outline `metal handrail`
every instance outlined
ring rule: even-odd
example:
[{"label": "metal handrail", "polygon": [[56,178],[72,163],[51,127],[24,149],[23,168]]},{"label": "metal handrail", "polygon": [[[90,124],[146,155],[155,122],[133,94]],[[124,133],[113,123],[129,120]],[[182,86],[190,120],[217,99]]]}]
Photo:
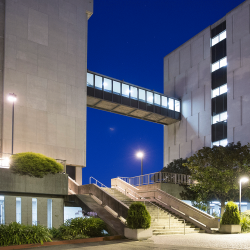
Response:
[{"label": "metal handrail", "polygon": [[101,185],[101,187],[109,188],[108,187],[93,177],[91,176],[89,179],[89,184],[92,184],[91,179],[94,179],[96,183],[94,184],[98,185],[99,182]]}]

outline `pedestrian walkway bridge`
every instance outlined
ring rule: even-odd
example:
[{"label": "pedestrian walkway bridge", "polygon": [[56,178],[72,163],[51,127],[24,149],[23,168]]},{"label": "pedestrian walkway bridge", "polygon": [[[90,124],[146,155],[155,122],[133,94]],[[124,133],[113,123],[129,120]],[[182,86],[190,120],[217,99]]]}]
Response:
[{"label": "pedestrian walkway bridge", "polygon": [[87,106],[93,108],[111,112],[140,119],[165,125],[171,124],[181,120],[181,101],[175,98],[169,97],[157,92],[134,85],[123,81],[112,78],[90,71],[87,72]]}]

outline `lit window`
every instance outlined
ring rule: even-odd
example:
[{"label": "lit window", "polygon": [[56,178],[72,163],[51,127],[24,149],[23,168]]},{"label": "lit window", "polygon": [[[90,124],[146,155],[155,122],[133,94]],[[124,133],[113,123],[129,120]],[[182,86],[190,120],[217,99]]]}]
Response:
[{"label": "lit window", "polygon": [[148,91],[147,92],[147,103],[152,104],[153,104],[153,93]]},{"label": "lit window", "polygon": [[213,146],[219,146],[219,144],[220,146],[219,141],[215,142],[213,142]]},{"label": "lit window", "polygon": [[226,84],[220,87],[220,95],[226,93],[227,91],[227,84]]},{"label": "lit window", "polygon": [[174,100],[170,98],[169,99],[169,103],[168,107],[170,110],[174,110]]},{"label": "lit window", "polygon": [[218,114],[212,117],[212,124],[214,124],[218,122],[226,121],[227,119],[227,112],[223,112],[223,113]]},{"label": "lit window", "polygon": [[167,108],[167,97],[162,96],[162,107]]},{"label": "lit window", "polygon": [[217,141],[212,143],[214,147],[215,146],[223,146],[223,147],[227,145],[228,144],[228,140],[226,139],[222,139],[224,140]]},{"label": "lit window", "polygon": [[5,224],[5,216],[4,211],[5,213],[4,202],[4,196],[0,196],[0,224]]},{"label": "lit window", "polygon": [[220,121],[224,121],[227,120],[227,112],[224,112],[220,114]]},{"label": "lit window", "polygon": [[89,73],[87,73],[87,86],[93,86],[93,74]]},{"label": "lit window", "polygon": [[37,225],[37,198],[32,198],[32,225]]},{"label": "lit window", "polygon": [[212,72],[216,71],[217,70],[222,67],[227,66],[227,57],[225,57],[220,60],[212,64]]},{"label": "lit window", "polygon": [[145,95],[145,90],[139,89],[139,100],[145,102],[145,98],[146,100]]},{"label": "lit window", "polygon": [[132,86],[130,86],[131,97],[132,99],[136,99],[137,100],[138,99],[137,94],[137,88]]},{"label": "lit window", "polygon": [[47,199],[47,226],[50,230],[52,227],[52,199]]},{"label": "lit window", "polygon": [[117,94],[121,94],[121,86],[120,82],[113,81],[113,93]]},{"label": "lit window", "polygon": [[122,95],[126,97],[129,97],[129,85],[125,84],[122,84]]},{"label": "lit window", "polygon": [[225,30],[218,35],[213,38],[212,39],[211,45],[213,46],[220,42],[221,41],[225,39],[226,39],[226,30]]},{"label": "lit window", "polygon": [[212,91],[212,98],[213,98],[222,94],[226,93],[227,91],[227,84],[225,84],[213,90]]},{"label": "lit window", "polygon": [[111,87],[111,80],[106,78],[104,78],[104,84],[103,82],[104,87],[104,91],[109,92],[111,92],[112,88]]},{"label": "lit window", "polygon": [[158,106],[160,106],[160,95],[156,94],[154,94],[154,104]]},{"label": "lit window", "polygon": [[217,89],[212,90],[212,98],[213,98],[220,95],[219,92],[220,94],[219,88],[215,88]]},{"label": "lit window", "polygon": [[180,112],[180,101],[176,100],[175,101],[175,111]]},{"label": "lit window", "polygon": [[16,197],[16,222],[21,224],[21,198],[20,197]]},{"label": "lit window", "polygon": [[100,89],[102,89],[102,77],[95,75],[95,88]]},{"label": "lit window", "polygon": [[214,124],[220,121],[219,115],[216,115],[212,117],[213,121],[213,125]]}]

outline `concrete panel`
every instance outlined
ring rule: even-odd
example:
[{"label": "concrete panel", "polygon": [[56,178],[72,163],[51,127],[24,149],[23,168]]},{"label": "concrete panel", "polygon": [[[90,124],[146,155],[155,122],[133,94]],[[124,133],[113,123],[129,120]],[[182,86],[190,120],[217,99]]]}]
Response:
[{"label": "concrete panel", "polygon": [[198,65],[193,65],[193,67],[186,72],[186,83],[187,93],[188,93],[193,90],[198,88]]},{"label": "concrete panel", "polygon": [[169,68],[168,66],[169,72],[169,79],[172,79],[179,74],[179,51],[176,51],[172,53],[169,58]]},{"label": "concrete panel", "polygon": [[179,145],[174,145],[176,146],[171,146],[170,149],[170,162],[171,162],[176,159],[179,159],[180,157],[180,149]]},{"label": "concrete panel", "polygon": [[236,41],[238,42],[234,42],[233,44],[227,43],[228,46],[227,51],[227,59],[229,63],[228,62],[227,71],[229,72],[234,71],[236,69],[240,68],[241,61],[240,54],[240,41]]},{"label": "concrete panel", "polygon": [[204,148],[204,137],[198,137],[200,138],[196,138],[192,140],[192,154],[198,153],[196,152],[201,149],[203,146]]},{"label": "concrete panel", "polygon": [[211,137],[209,134],[208,136],[204,136],[205,146],[206,147],[211,147],[212,146],[211,141]]},{"label": "concrete panel", "polygon": [[168,125],[168,145],[175,145],[175,124],[170,124],[172,125]]},{"label": "concrete panel", "polygon": [[186,92],[186,77],[185,72],[181,74],[177,76],[176,75],[175,82],[175,96],[178,98],[182,98]]},{"label": "concrete panel", "polygon": [[191,46],[191,62],[192,68],[195,64],[196,65],[203,60],[203,36],[200,37],[196,39],[197,40],[192,41]]},{"label": "concrete panel", "polygon": [[149,114],[149,112],[141,110],[136,110],[134,111],[129,115],[131,115],[136,117],[140,117],[141,118]]},{"label": "concrete panel", "polygon": [[208,111],[199,113],[199,130],[198,128],[199,134],[198,132],[199,136],[199,137],[210,136],[211,136],[211,112],[210,110]]},{"label": "concrete panel", "polygon": [[182,113],[183,117],[187,118],[187,117],[191,116],[191,93],[187,93],[189,94],[184,95],[182,99]]},{"label": "concrete panel", "polygon": [[241,40],[241,65],[244,67],[248,67],[249,69],[250,63],[250,45],[249,47],[250,41],[250,35],[246,35],[248,36],[244,36]]},{"label": "concrete panel", "polygon": [[106,101],[102,101],[100,102],[95,106],[102,109],[104,109],[109,110],[114,109],[117,105],[118,104]]},{"label": "concrete panel", "polygon": [[186,125],[186,120],[184,117],[181,121],[174,124],[173,125],[175,126],[176,142],[177,145],[182,143],[186,142],[186,131],[187,133],[186,129],[187,123]]},{"label": "concrete panel", "polygon": [[210,57],[206,59],[199,63],[199,74],[198,79],[199,77],[198,82],[200,88],[202,86],[208,84],[211,86],[211,78],[210,61]]},{"label": "concrete panel", "polygon": [[[47,198],[39,198],[41,197],[37,198],[37,220],[39,225],[43,225],[43,226],[47,227]],[[53,207],[52,210],[53,212]]]},{"label": "concrete panel", "polygon": [[135,111],[135,108],[131,108],[126,106],[121,105],[117,107],[113,110],[116,112],[120,113],[127,114],[133,111],[134,109]]},{"label": "concrete panel", "polygon": [[175,78],[172,79],[166,82],[164,82],[164,93],[165,95],[175,97],[175,80],[174,80]]},{"label": "concrete panel", "polygon": [[198,114],[191,116],[187,118],[187,140],[190,141],[188,140],[192,140],[197,137],[198,137]]},{"label": "concrete panel", "polygon": [[48,45],[48,15],[32,9],[30,7],[29,11],[28,22],[28,40],[44,45]]},{"label": "concrete panel", "polygon": [[204,41],[203,39],[204,45],[203,44],[204,51],[204,59],[209,59],[210,57],[210,35],[211,31],[210,30],[210,25],[208,28],[204,30],[204,35],[203,37]]},{"label": "concrete panel", "polygon": [[241,96],[245,95],[245,93],[249,93],[250,89],[250,72],[248,67],[242,67],[244,68],[240,68],[234,71],[234,78],[233,82],[234,90],[234,98],[237,98]]},{"label": "concrete panel", "polygon": [[232,128],[237,126],[237,127],[241,125],[242,121],[242,115],[241,117],[242,112],[241,107],[242,109],[241,97],[239,97],[232,100],[228,100],[227,113],[228,111],[228,128]]},{"label": "concrete panel", "polygon": [[204,97],[205,97],[204,92],[205,90],[203,85],[202,87],[201,87],[197,89],[192,91],[192,114],[194,115],[199,113],[203,111],[204,111],[204,100],[205,102]]},{"label": "concrete panel", "polygon": [[239,141],[240,141],[242,145],[245,145],[250,142],[250,138],[249,129],[250,124],[249,123],[247,124],[243,124],[245,125],[235,127],[234,134],[234,141],[235,143]]},{"label": "concrete panel", "polygon": [[[169,59],[167,55],[165,58],[164,56],[164,66],[163,64],[164,70],[164,85],[165,87],[165,83],[168,82],[169,78]],[[164,90],[165,92],[165,88],[164,86]]]},{"label": "concrete panel", "polygon": [[250,115],[250,94],[249,92],[245,92],[249,94],[248,95],[244,95],[242,98],[242,123],[243,125],[248,124],[250,123],[250,118],[249,113]]},{"label": "concrete panel", "polygon": [[14,196],[5,196],[4,202],[5,208],[5,224],[7,225],[11,223],[11,222],[15,222],[16,220],[16,197]]},{"label": "concrete panel", "polygon": [[64,222],[64,199],[57,198],[53,198],[52,201],[52,226],[56,228],[59,228]]},{"label": "concrete panel", "polygon": [[157,114],[154,113],[150,114],[150,115],[146,117],[146,119],[154,121],[158,121],[163,119],[164,117],[164,116]]},{"label": "concrete panel", "polygon": [[180,158],[185,158],[183,159],[190,157],[192,155],[191,152],[192,148],[191,145],[191,141],[189,141],[182,143],[180,146]]},{"label": "concrete panel", "polygon": [[187,46],[180,50],[180,73],[185,73],[185,71],[189,69],[190,67],[191,69],[191,61],[190,50],[191,52],[190,44],[187,45]]}]

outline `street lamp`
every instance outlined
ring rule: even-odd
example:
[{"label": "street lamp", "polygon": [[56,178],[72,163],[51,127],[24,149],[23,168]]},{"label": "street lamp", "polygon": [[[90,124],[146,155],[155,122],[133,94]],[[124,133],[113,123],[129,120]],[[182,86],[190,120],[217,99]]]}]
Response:
[{"label": "street lamp", "polygon": [[240,180],[239,185],[239,211],[241,215],[241,183],[244,183],[249,181],[250,180],[246,177],[242,177]]},{"label": "street lamp", "polygon": [[13,148],[14,132],[14,104],[17,99],[17,96],[13,93],[9,93],[8,98],[9,101],[13,103],[12,110],[12,144],[11,153],[13,156]]},{"label": "street lamp", "polygon": [[143,151],[142,153],[141,151],[137,153],[136,156],[141,159],[141,186],[143,183],[143,155],[144,157]]}]

